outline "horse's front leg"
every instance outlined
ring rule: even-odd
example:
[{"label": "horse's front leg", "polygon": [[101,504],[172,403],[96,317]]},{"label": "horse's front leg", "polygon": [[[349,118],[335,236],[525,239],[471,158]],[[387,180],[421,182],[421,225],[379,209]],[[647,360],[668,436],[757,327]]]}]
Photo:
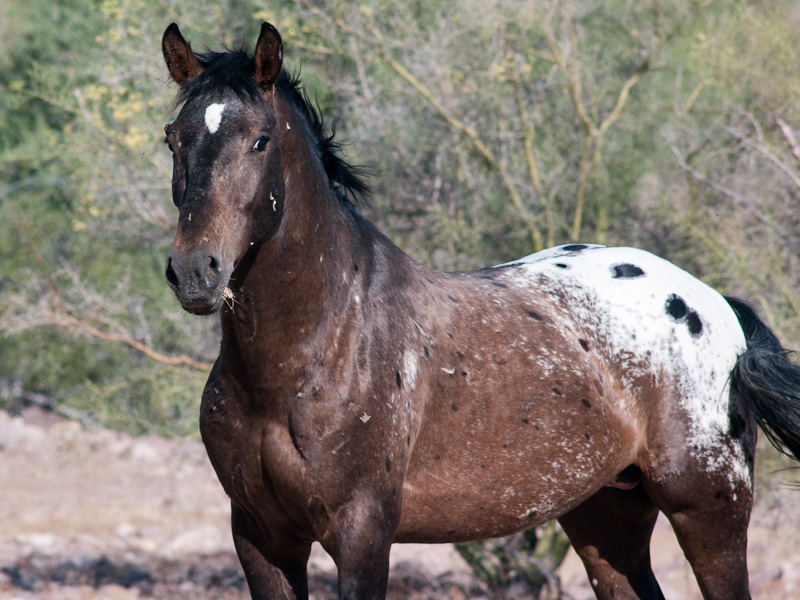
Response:
[{"label": "horse's front leg", "polygon": [[390,548],[396,532],[400,514],[400,506],[398,502],[381,500],[378,493],[356,493],[348,503],[337,511],[330,534],[323,542],[323,546],[332,556],[338,567],[339,600],[384,600],[387,592]]},{"label": "horse's front leg", "polygon": [[311,544],[283,537],[279,538],[261,530],[240,508],[232,504],[232,531],[234,543],[249,586],[252,600],[307,600],[308,596],[307,565]]}]

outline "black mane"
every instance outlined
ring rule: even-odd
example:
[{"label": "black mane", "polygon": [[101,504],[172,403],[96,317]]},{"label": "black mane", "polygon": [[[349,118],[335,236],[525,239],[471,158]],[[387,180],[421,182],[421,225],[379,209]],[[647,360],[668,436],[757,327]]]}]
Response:
[{"label": "black mane", "polygon": [[[364,178],[369,173],[362,167],[350,164],[341,155],[342,146],[335,138],[335,130],[326,135],[322,116],[319,110],[309,99],[302,85],[299,74],[291,75],[284,68],[279,77],[277,83],[278,90],[304,117],[331,185],[344,206],[353,207],[361,200],[368,201],[370,189]],[[210,52],[196,54],[204,69],[202,74],[186,81],[181,87],[176,99],[176,104],[180,105],[198,97],[212,94],[221,90],[230,89],[243,101],[254,103],[263,102],[263,98],[254,78],[253,56],[242,50],[233,50],[226,52]]]}]

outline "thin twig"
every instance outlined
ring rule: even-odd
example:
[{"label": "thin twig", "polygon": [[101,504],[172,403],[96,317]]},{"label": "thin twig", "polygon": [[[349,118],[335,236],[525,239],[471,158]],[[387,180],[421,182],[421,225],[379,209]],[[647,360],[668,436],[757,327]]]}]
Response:
[{"label": "thin twig", "polygon": [[686,116],[693,106],[702,90],[714,83],[712,79],[706,79],[698,83],[690,94],[680,112],[679,116],[682,118]]},{"label": "thin twig", "polygon": [[214,364],[197,361],[185,355],[175,356],[165,355],[126,335],[107,333],[66,313],[57,309],[54,314],[54,324],[75,328],[80,332],[102,340],[118,342],[126,344],[158,362],[174,366],[185,365],[200,371],[210,371]]},{"label": "thin twig", "polygon": [[800,145],[792,129],[784,120],[779,117],[776,121],[789,145],[793,156],[797,162],[798,166],[800,166]]}]

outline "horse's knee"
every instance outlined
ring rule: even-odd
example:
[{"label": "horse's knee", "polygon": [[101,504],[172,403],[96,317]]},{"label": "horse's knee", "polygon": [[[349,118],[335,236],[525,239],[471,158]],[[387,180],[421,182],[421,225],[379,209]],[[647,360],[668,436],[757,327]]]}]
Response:
[{"label": "horse's knee", "polygon": [[260,527],[252,523],[241,509],[232,505],[232,531],[235,547],[247,580],[252,598],[260,600],[304,600],[308,599],[307,564],[312,544],[283,538],[279,541]]},{"label": "horse's knee", "polygon": [[400,511],[399,502],[381,501],[375,492],[365,490],[355,492],[348,503],[331,512],[328,531],[321,541],[322,546],[331,556],[337,565],[340,597],[349,599],[384,598],[388,587],[390,549],[399,523]]}]

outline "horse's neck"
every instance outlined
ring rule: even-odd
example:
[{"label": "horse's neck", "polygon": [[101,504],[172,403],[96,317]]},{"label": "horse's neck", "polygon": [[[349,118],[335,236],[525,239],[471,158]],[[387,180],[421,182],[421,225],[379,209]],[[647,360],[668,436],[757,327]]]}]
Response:
[{"label": "horse's neck", "polygon": [[[331,187],[320,162],[307,144],[299,144],[295,138],[284,149],[285,212],[279,231],[272,239],[252,251],[245,264],[234,276],[232,304],[222,313],[223,349],[246,371],[243,375],[275,380],[278,374],[288,375],[293,366],[299,371],[315,359],[315,354],[324,353],[333,336],[337,336],[337,323],[343,311],[357,309],[359,289],[364,285],[364,277],[375,262],[376,252],[383,257],[396,251],[400,262],[407,257],[369,224],[342,206]],[[302,125],[290,123],[286,131],[299,133]]]},{"label": "horse's neck", "polygon": [[223,350],[247,385],[264,388],[299,380],[310,365],[321,363],[330,349],[339,346],[345,320],[353,318],[354,312],[362,309],[364,282],[374,264],[375,240],[357,238],[360,229],[373,230],[369,227],[364,228],[352,215],[347,214],[338,224],[325,223],[319,214],[318,229],[314,219],[309,219],[309,228],[314,232],[310,236],[279,240],[280,244],[267,243],[258,251],[240,288],[236,290],[232,305],[223,311]]}]

